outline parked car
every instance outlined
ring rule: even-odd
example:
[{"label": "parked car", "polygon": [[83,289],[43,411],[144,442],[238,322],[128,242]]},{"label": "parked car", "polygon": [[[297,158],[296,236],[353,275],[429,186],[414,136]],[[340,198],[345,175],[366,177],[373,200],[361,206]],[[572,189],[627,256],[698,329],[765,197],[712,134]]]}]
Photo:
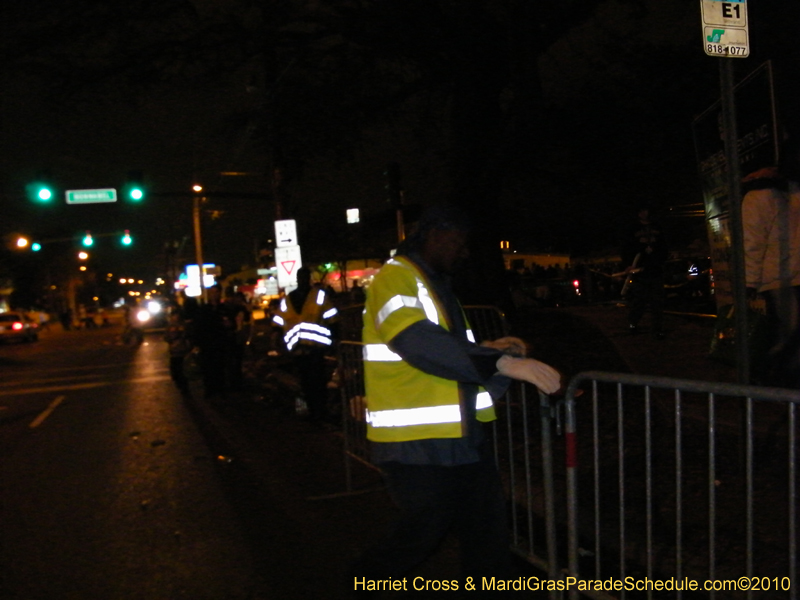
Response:
[{"label": "parked car", "polygon": [[23,314],[15,312],[5,312],[0,314],[0,340],[4,341],[19,340],[25,342],[32,342],[38,340],[38,334],[39,328],[38,324]]}]

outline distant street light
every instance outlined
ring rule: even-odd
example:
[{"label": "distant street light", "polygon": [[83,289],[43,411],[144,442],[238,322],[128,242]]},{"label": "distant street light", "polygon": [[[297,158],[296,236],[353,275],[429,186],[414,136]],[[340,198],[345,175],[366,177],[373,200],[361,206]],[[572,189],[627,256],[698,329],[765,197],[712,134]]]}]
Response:
[{"label": "distant street light", "polygon": [[19,248],[24,248],[28,246],[29,242],[28,238],[23,237],[19,237],[17,240],[16,245]]},{"label": "distant street light", "polygon": [[89,254],[87,252],[83,251],[82,251],[78,253],[78,258],[81,260],[85,260],[89,258]]}]

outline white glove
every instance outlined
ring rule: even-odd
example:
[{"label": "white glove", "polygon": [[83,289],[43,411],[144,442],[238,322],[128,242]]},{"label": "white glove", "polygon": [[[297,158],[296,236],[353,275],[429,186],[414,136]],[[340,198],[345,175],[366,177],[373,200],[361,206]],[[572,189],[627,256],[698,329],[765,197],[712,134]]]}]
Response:
[{"label": "white glove", "polygon": [[517,357],[526,357],[526,345],[524,341],[515,337],[507,336],[491,341],[485,341],[481,343],[481,346],[488,347],[498,350],[506,354]]},{"label": "white glove", "polygon": [[548,365],[534,359],[528,358],[514,358],[505,354],[497,361],[496,365],[499,372],[504,375],[517,380],[526,381],[534,385],[541,391],[547,394],[553,394],[561,388],[561,377],[560,373]]}]

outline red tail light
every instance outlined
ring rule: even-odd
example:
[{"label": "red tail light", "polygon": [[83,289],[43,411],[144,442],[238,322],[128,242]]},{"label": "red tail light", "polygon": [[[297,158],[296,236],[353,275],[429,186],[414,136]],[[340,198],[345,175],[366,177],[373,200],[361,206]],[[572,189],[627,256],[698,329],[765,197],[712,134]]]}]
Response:
[{"label": "red tail light", "polygon": [[19,331],[23,329],[23,323],[21,322],[14,322],[12,325],[12,330],[17,331]]}]

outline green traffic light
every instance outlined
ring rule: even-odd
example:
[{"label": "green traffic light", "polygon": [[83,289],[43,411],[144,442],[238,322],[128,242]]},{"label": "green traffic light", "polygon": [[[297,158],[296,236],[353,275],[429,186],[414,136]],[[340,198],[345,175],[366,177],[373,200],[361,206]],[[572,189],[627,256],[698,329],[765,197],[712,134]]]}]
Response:
[{"label": "green traffic light", "polygon": [[52,197],[52,192],[49,188],[45,187],[41,187],[37,192],[37,196],[40,200],[45,201],[49,201]]},{"label": "green traffic light", "polygon": [[129,197],[133,200],[138,201],[144,198],[144,193],[142,189],[137,187],[134,187],[129,190]]},{"label": "green traffic light", "polygon": [[90,233],[88,231],[85,236],[82,241],[82,242],[84,246],[89,247],[93,245],[93,239]]},{"label": "green traffic light", "polygon": [[127,246],[132,244],[132,238],[128,231],[126,230],[122,238],[121,237],[122,244]]},{"label": "green traffic light", "polygon": [[36,252],[40,251],[42,247],[40,243],[36,242],[34,242],[31,246],[31,250],[35,252]]}]

